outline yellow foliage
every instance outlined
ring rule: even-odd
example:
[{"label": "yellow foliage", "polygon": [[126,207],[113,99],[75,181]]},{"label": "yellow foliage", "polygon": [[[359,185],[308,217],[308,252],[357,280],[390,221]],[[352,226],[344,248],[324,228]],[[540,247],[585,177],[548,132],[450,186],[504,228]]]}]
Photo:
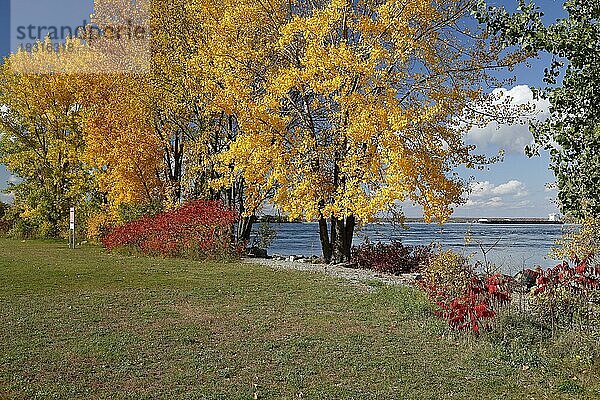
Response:
[{"label": "yellow foliage", "polygon": [[81,129],[82,112],[78,102],[80,77],[76,72],[84,58],[80,58],[82,46],[77,40],[69,40],[66,46],[71,46],[72,50],[55,52],[47,50],[48,41],[39,43],[40,50],[31,53],[20,51],[7,57],[0,67],[0,160],[10,172],[22,179],[15,189],[17,203],[26,210],[22,218],[35,221],[40,236],[55,236],[59,234],[69,207],[84,202],[93,184],[93,179],[85,164],[83,154],[85,146]]},{"label": "yellow foliage", "polygon": [[118,222],[116,216],[111,211],[103,210],[105,211],[100,211],[90,216],[87,220],[87,236],[88,240],[98,241],[108,233],[110,229],[117,225]]},{"label": "yellow foliage", "polygon": [[551,255],[554,258],[561,261],[572,260],[576,257],[582,260],[588,256],[597,257],[600,253],[600,218],[593,218],[591,217],[584,220],[579,231],[565,234],[562,238],[557,241],[557,247],[552,250]]},{"label": "yellow foliage", "polygon": [[114,208],[124,203],[146,203],[162,196],[162,184],[158,174],[162,160],[162,151],[159,138],[154,133],[152,123],[152,110],[143,92],[148,87],[144,78],[123,74],[102,74],[87,78],[82,92],[86,95],[80,100],[86,111],[83,122],[86,145],[85,157],[88,164],[95,168],[100,189],[107,193],[109,202]]},{"label": "yellow foliage", "polygon": [[441,249],[430,257],[422,272],[425,281],[436,286],[447,288],[453,293],[463,293],[464,287],[469,281],[472,275],[471,271],[468,265],[468,261],[463,255],[451,250],[441,250]]},{"label": "yellow foliage", "polygon": [[454,205],[461,202],[462,183],[451,171],[458,165],[474,166],[486,160],[472,155],[461,139],[468,124],[455,123],[467,105],[480,97],[479,87],[487,63],[495,59],[494,51],[481,52],[485,39],[467,37],[455,29],[469,12],[468,1],[454,0],[423,1],[411,0],[382,2],[334,0],[318,3],[278,1],[265,3],[257,0],[225,1],[190,1],[189,9],[200,31],[202,44],[190,62],[191,70],[203,85],[195,87],[202,93],[207,108],[235,115],[240,132],[228,151],[218,157],[225,177],[214,184],[225,184],[241,176],[248,187],[246,198],[249,205],[256,205],[264,200],[266,193],[274,192],[274,203],[291,218],[313,219],[354,216],[363,223],[401,201],[409,200],[422,206],[426,218],[443,222],[448,218]]}]

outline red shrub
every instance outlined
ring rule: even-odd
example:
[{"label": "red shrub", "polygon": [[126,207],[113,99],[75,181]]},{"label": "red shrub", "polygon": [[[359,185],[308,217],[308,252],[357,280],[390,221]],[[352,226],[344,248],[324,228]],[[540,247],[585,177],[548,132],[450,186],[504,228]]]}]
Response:
[{"label": "red shrub", "polygon": [[600,266],[594,265],[589,258],[582,260],[575,258],[575,262],[571,265],[566,261],[550,269],[544,270],[538,267],[534,270],[527,271],[536,278],[536,285],[533,289],[533,295],[550,294],[559,289],[566,289],[575,294],[581,294],[592,290],[596,290],[600,289]]},{"label": "red shrub", "polygon": [[231,255],[233,251],[230,234],[232,225],[235,221],[236,214],[223,206],[222,202],[212,201],[191,201],[177,209],[159,214],[153,217],[144,217],[113,229],[110,233],[102,239],[103,245],[109,250],[120,248],[132,248],[148,255],[158,255],[166,257],[183,257],[204,258],[225,255]]},{"label": "red shrub", "polygon": [[465,330],[469,329],[478,334],[482,328],[487,326],[486,321],[496,316],[498,308],[509,303],[511,299],[510,285],[512,278],[500,274],[496,274],[488,277],[473,275],[464,283],[462,290],[457,291],[449,286],[438,284],[426,279],[420,285],[439,308],[437,315],[447,321],[450,326],[458,330]]},{"label": "red shrub", "polygon": [[432,252],[432,246],[419,246],[415,247],[403,245],[401,241],[394,241],[388,244],[366,242],[358,246],[352,247],[352,261],[358,264],[360,268],[368,269],[380,272],[396,274],[415,272],[419,271],[422,264],[426,263]]},{"label": "red shrub", "polygon": [[531,308],[536,315],[551,323],[553,329],[559,325],[579,323],[583,326],[590,325],[590,320],[598,318],[598,306],[600,302],[600,266],[594,262],[593,256],[581,260],[574,258],[572,265],[565,261],[547,270],[543,270],[539,267],[534,270],[526,271],[535,278],[535,285],[530,291]]}]

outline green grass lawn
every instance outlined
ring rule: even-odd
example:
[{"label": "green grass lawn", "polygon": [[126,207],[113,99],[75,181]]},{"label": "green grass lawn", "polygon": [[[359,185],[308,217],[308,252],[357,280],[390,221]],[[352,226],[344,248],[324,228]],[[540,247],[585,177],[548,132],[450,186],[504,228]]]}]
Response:
[{"label": "green grass lawn", "polygon": [[568,353],[526,369],[503,357],[489,341],[453,337],[435,317],[425,298],[412,289],[350,284],[321,275],[286,271],[272,271],[262,266],[129,257],[104,253],[100,248],[90,246],[71,251],[62,243],[12,241],[0,239],[0,398],[76,399],[157,399],[378,399],[509,399],[600,398],[599,366],[576,362],[580,359]]}]

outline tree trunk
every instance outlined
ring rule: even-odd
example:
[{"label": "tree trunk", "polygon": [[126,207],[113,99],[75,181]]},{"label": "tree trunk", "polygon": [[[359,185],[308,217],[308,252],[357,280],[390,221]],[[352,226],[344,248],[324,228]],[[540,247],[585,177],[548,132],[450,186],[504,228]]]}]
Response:
[{"label": "tree trunk", "polygon": [[351,261],[351,253],[352,241],[355,225],[355,219],[352,215],[348,217],[339,219],[336,218],[331,220],[335,223],[335,235],[332,239],[333,243],[333,250],[332,263],[343,263]]},{"label": "tree trunk", "polygon": [[238,232],[238,243],[248,242],[250,241],[252,228],[254,222],[256,222],[256,216],[252,216],[243,218],[239,221]]},{"label": "tree trunk", "polygon": [[331,223],[334,228],[334,234],[332,234],[332,245],[333,249],[332,264],[338,264],[342,263],[346,261],[344,256],[345,244],[345,227],[344,218],[340,219],[333,217]]},{"label": "tree trunk", "polygon": [[351,261],[352,253],[351,255],[352,244],[354,232],[356,225],[356,221],[355,217],[351,215],[346,218],[345,235],[344,250],[344,254],[348,263]]},{"label": "tree trunk", "polygon": [[321,218],[319,222],[320,237],[323,254],[323,257],[326,263],[332,263],[337,264],[351,261],[351,249],[354,230],[356,223],[354,215],[346,218],[341,218],[331,217],[331,238],[329,235],[327,223],[326,219]]},{"label": "tree trunk", "polygon": [[325,218],[321,218],[319,221],[320,238],[323,256],[325,262],[330,264],[332,257],[332,251],[329,236],[327,220]]}]

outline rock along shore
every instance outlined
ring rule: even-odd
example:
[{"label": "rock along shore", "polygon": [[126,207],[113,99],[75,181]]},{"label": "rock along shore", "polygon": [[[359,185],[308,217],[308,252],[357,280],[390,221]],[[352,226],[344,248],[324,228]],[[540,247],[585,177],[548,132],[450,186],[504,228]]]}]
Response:
[{"label": "rock along shore", "polygon": [[262,265],[275,270],[294,270],[325,274],[335,278],[344,279],[356,284],[361,284],[367,281],[379,281],[385,284],[392,285],[414,286],[420,277],[418,273],[395,275],[379,273],[374,271],[355,268],[350,266],[338,265],[332,265],[316,263],[314,258],[300,258],[292,256],[284,258],[284,257],[275,256],[271,259],[259,258],[246,258],[242,261],[249,263]]}]

